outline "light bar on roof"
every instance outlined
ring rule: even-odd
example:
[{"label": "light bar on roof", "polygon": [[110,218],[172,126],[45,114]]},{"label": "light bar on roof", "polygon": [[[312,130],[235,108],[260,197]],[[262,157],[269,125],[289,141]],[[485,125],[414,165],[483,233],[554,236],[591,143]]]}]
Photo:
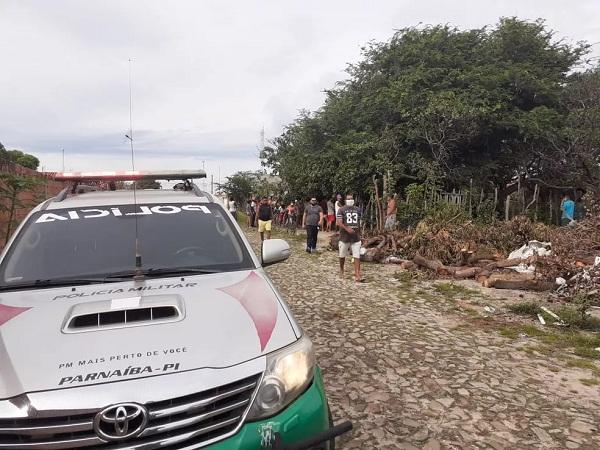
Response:
[{"label": "light bar on roof", "polygon": [[203,170],[163,170],[161,171],[109,171],[87,172],[68,172],[56,173],[54,177],[55,181],[134,181],[143,179],[158,180],[185,180],[202,178],[206,178],[206,172]]}]

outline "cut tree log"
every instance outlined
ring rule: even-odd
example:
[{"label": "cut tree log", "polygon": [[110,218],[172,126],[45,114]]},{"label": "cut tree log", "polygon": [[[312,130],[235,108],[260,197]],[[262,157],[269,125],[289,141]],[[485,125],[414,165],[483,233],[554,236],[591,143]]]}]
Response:
[{"label": "cut tree log", "polygon": [[394,234],[391,234],[390,237],[392,247],[392,251],[397,254],[398,250],[397,244]]},{"label": "cut tree log", "polygon": [[388,242],[388,236],[386,235],[384,235],[382,240],[376,247],[376,248],[381,249],[387,246]]},{"label": "cut tree log", "polygon": [[457,278],[463,279],[472,278],[479,274],[483,269],[479,267],[470,267],[466,268],[459,268],[461,269],[455,271],[453,275],[456,279]]},{"label": "cut tree log", "polygon": [[369,238],[364,241],[362,246],[366,248],[369,248],[380,243],[385,240],[384,236],[375,236],[370,238]]},{"label": "cut tree log", "polygon": [[495,255],[490,253],[472,253],[467,261],[468,265],[474,265],[482,261],[486,261],[486,260],[490,262],[497,261],[498,259],[499,258]]},{"label": "cut tree log", "polygon": [[383,261],[383,263],[388,264],[394,264],[398,265],[400,269],[411,269],[415,267],[415,263],[413,261],[393,256],[387,256]]},{"label": "cut tree log", "polygon": [[400,264],[410,261],[399,257],[393,256],[387,256],[383,261],[384,263],[391,264]]},{"label": "cut tree log", "polygon": [[429,260],[423,257],[418,253],[414,255],[413,261],[417,266],[424,267],[430,270],[437,272],[443,269],[444,267],[443,263],[438,260]]},{"label": "cut tree log", "polygon": [[474,252],[467,249],[461,249],[460,264],[460,266],[465,266],[469,265],[468,261],[472,258]]},{"label": "cut tree log", "polygon": [[494,263],[495,261],[496,260],[485,259],[481,259],[472,264],[480,267],[485,268]]},{"label": "cut tree log", "polygon": [[482,270],[477,274],[476,275],[476,281],[484,285],[485,281],[490,277],[491,273],[491,272],[482,268]]},{"label": "cut tree log", "polygon": [[495,284],[499,281],[508,281],[512,282],[529,281],[534,280],[535,278],[534,274],[525,273],[509,272],[493,272],[488,278],[484,280],[483,286],[488,287],[495,287]]},{"label": "cut tree log", "polygon": [[416,266],[414,262],[410,260],[406,260],[406,261],[400,264],[399,267],[401,269],[411,269],[415,267]]},{"label": "cut tree log", "polygon": [[413,262],[418,266],[423,267],[436,272],[438,275],[447,276],[451,276],[462,279],[471,278],[477,275],[483,269],[479,267],[467,267],[445,266],[440,260],[429,260],[423,257],[418,252],[413,259]]},{"label": "cut tree log", "polygon": [[527,290],[536,291],[550,291],[554,290],[558,286],[553,282],[537,280],[497,280],[494,284],[493,288],[500,289]]},{"label": "cut tree log", "polygon": [[385,253],[386,252],[382,249],[378,248],[369,248],[368,250],[367,248],[365,253],[361,255],[360,259],[361,261],[370,262],[380,262],[384,259]]},{"label": "cut tree log", "polygon": [[485,268],[488,270],[493,270],[497,268],[504,268],[516,266],[523,263],[529,263],[531,258],[524,258],[526,259],[518,258],[513,258],[494,262],[489,264]]},{"label": "cut tree log", "polygon": [[443,266],[436,270],[439,275],[446,276],[454,276],[457,271],[462,269],[461,267],[451,266],[447,266],[443,265]]}]

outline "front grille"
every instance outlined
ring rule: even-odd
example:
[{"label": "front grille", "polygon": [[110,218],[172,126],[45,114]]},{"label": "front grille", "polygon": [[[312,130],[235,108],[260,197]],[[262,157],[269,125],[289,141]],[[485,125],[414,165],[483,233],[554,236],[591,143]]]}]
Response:
[{"label": "front grille", "polygon": [[197,449],[234,433],[240,425],[245,412],[249,407],[260,376],[256,375],[243,380],[199,393],[163,401],[146,404],[149,414],[148,425],[139,436],[123,441],[107,443],[94,434],[93,423],[96,413],[81,415],[68,415],[45,418],[11,419],[0,419],[0,449],[9,449],[14,450],[33,449],[58,450],[56,449],[149,450],[155,449],[184,450]]}]

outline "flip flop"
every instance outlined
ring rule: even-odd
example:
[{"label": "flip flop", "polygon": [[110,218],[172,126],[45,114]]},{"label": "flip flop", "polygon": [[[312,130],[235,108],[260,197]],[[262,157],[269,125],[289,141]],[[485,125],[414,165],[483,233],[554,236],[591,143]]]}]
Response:
[{"label": "flip flop", "polygon": [[359,278],[361,279],[354,278],[354,281],[357,283],[364,283],[366,281],[365,278]]}]

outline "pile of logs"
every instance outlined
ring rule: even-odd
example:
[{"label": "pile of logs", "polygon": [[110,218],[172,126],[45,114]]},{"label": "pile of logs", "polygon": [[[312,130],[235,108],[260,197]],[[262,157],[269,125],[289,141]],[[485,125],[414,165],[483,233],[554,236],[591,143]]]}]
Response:
[{"label": "pile of logs", "polygon": [[[499,253],[491,254],[483,250],[479,253],[465,249],[457,253],[456,263],[448,265],[437,259],[429,259],[416,252],[412,245],[413,236],[399,231],[395,231],[364,239],[362,245],[361,261],[370,262],[378,262],[397,265],[402,269],[423,269],[434,273],[438,276],[457,279],[474,279],[486,287],[501,289],[544,291],[554,290],[558,287],[554,281],[555,276],[540,270],[522,273],[516,271],[511,268],[523,265],[541,268],[557,263],[552,258],[535,256],[528,258],[505,259]],[[330,245],[332,250],[337,250],[339,235],[332,235]],[[589,260],[578,260],[578,267],[590,267],[593,263],[593,258]],[[411,260],[394,255],[412,255]]]},{"label": "pile of logs", "polygon": [[[388,233],[369,238],[363,240],[362,246],[366,251],[361,257],[361,261],[372,262],[383,262],[387,254],[392,253],[397,253],[406,247],[413,237],[396,232],[397,233]],[[330,250],[338,250],[339,234],[333,234],[330,239]]]},{"label": "pile of logs", "polygon": [[496,260],[492,260],[471,255],[465,258],[465,265],[457,266],[448,266],[437,260],[427,259],[417,253],[412,260],[406,260],[394,257],[387,257],[383,262],[397,264],[402,268],[408,269],[415,267],[423,268],[434,272],[438,275],[444,277],[451,277],[457,279],[475,279],[486,287],[501,289],[509,289],[543,291],[548,291],[556,288],[555,283],[536,279],[535,273],[519,273],[513,270],[507,271],[505,269],[525,264],[535,264],[537,257]]}]

